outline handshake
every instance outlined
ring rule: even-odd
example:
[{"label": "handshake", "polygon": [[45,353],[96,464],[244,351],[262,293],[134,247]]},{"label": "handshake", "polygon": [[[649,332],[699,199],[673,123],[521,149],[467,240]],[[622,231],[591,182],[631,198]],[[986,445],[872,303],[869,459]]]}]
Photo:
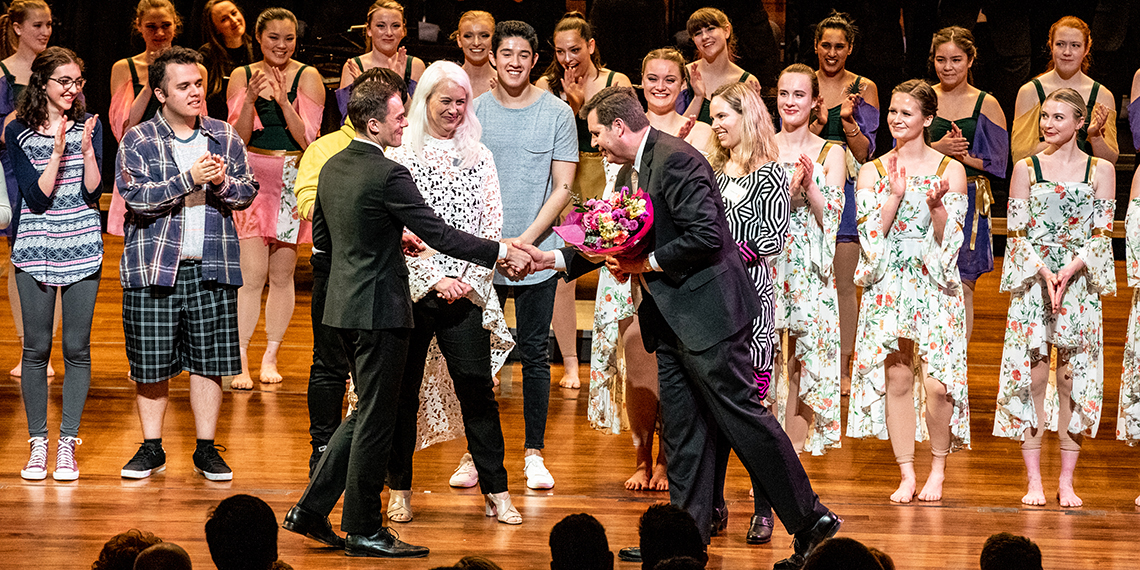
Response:
[{"label": "handshake", "polygon": [[553,251],[547,252],[539,249],[533,245],[518,238],[500,240],[508,246],[506,256],[498,262],[500,273],[514,281],[520,280],[535,272],[555,268],[555,255]]}]

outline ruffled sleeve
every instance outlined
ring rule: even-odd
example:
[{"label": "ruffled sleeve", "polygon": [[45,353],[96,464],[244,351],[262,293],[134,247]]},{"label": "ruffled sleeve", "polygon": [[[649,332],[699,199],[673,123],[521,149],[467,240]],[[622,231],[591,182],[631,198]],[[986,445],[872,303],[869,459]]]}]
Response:
[{"label": "ruffled sleeve", "polygon": [[859,189],[856,193],[858,231],[861,249],[861,254],[854,276],[855,284],[865,288],[881,280],[887,268],[888,254],[886,250],[889,245],[887,238],[881,231],[881,204],[889,193],[889,184],[886,177],[882,177],[869,189]]},{"label": "ruffled sleeve", "polygon": [[982,160],[984,170],[998,178],[1005,178],[1010,154],[1010,142],[1009,135],[1005,128],[992,122],[984,114],[979,116],[970,153],[973,156]]},{"label": "ruffled sleeve", "polygon": [[853,110],[853,116],[860,129],[869,139],[868,157],[873,157],[875,153],[876,137],[877,130],[879,126],[880,110],[860,98],[856,103]]},{"label": "ruffled sleeve", "polygon": [[125,125],[129,118],[130,108],[134,100],[133,86],[130,81],[126,81],[122,85],[112,96],[110,106],[108,110],[108,118],[113,135],[117,141],[121,141],[125,133]]},{"label": "ruffled sleeve", "polygon": [[1140,149],[1140,96],[1127,105],[1129,123],[1134,145],[1134,149]]},{"label": "ruffled sleeve", "polygon": [[1009,198],[1007,220],[1008,227],[1007,244],[1007,253],[1003,263],[1002,275],[999,291],[1004,292],[1018,292],[1030,286],[1039,279],[1039,269],[1045,265],[1025,233],[1030,222],[1029,207],[1029,199]]},{"label": "ruffled sleeve", "polygon": [[[228,116],[226,121],[232,125],[236,124],[241,112],[242,106],[246,96],[247,88],[242,87],[236,93],[227,100]],[[265,129],[256,110],[253,114],[253,123],[252,130],[255,131]]]},{"label": "ruffled sleeve", "polygon": [[351,84],[334,91],[335,100],[341,119],[341,124],[342,126],[347,118],[347,104],[350,98],[352,89],[352,85]]},{"label": "ruffled sleeve", "polygon": [[964,241],[963,225],[968,204],[967,195],[949,192],[941,199],[948,216],[944,228],[941,243],[936,239],[935,232],[931,231],[927,233],[924,244],[924,264],[932,280],[942,288],[956,290],[961,284],[960,272],[957,264],[959,252]]},{"label": "ruffled sleeve", "polygon": [[299,90],[293,103],[293,107],[301,118],[305,126],[305,142],[306,146],[316,140],[320,135],[320,130],[323,117],[323,105],[319,104]]},{"label": "ruffled sleeve", "polygon": [[1035,154],[1040,141],[1039,128],[1040,104],[1036,104],[1030,110],[1014,119],[1010,140],[1011,154],[1014,162],[1024,159]]},{"label": "ruffled sleeve", "polygon": [[812,231],[809,236],[812,254],[811,260],[814,266],[815,272],[825,281],[831,278],[833,271],[835,248],[844,198],[843,188],[839,187],[819,185],[819,189],[824,199],[822,218],[822,226],[816,226],[819,231]]},{"label": "ruffled sleeve", "polygon": [[1091,236],[1076,255],[1084,262],[1090,285],[1099,295],[1115,295],[1116,291],[1115,269],[1111,241],[1112,228],[1115,209],[1115,199],[1094,199],[1094,205]]},{"label": "ruffled sleeve", "polygon": [[1117,120],[1117,112],[1113,110],[1110,110],[1103,129],[1103,138],[1106,143],[1114,153],[1119,153],[1119,145],[1117,137],[1117,128],[1116,124]]},{"label": "ruffled sleeve", "polygon": [[1126,266],[1128,285],[1135,288],[1140,286],[1140,198],[1133,198],[1129,203],[1125,221]]}]

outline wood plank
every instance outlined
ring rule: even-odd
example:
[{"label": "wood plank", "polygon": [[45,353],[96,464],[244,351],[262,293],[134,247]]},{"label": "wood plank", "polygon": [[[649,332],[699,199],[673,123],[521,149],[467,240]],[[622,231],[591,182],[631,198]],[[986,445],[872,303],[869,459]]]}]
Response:
[{"label": "wood plank", "polygon": [[[93,333],[93,379],[81,433],[85,443],[77,450],[83,476],[75,483],[22,481],[17,473],[27,457],[26,424],[17,379],[0,380],[0,458],[0,567],[89,568],[107,537],[132,527],[143,528],[187,548],[198,568],[212,568],[202,530],[208,509],[227,496],[241,492],[263,497],[281,518],[304,489],[309,451],[305,394],[311,346],[307,262],[299,262],[297,307],[281,353],[282,385],[225,393],[218,437],[236,477],[231,483],[211,483],[192,473],[193,430],[185,379],[174,380],[166,427],[167,472],[142,481],[122,480],[117,474],[141,440],[123,348],[117,266],[122,243],[110,238]],[[1138,451],[1113,440],[1123,345],[1130,302],[1127,289],[1105,300],[1105,402],[1099,437],[1086,443],[1077,475],[1077,489],[1086,502],[1082,509],[1064,510],[1053,499],[1059,467],[1055,435],[1047,436],[1043,465],[1050,504],[1041,508],[1021,508],[1024,472],[1017,443],[990,436],[1008,297],[997,292],[999,269],[978,281],[975,333],[969,350],[973,449],[950,456],[944,501],[931,504],[893,505],[886,499],[897,483],[897,468],[887,441],[843,439],[843,448],[821,457],[802,457],[820,497],[846,520],[841,533],[887,551],[900,568],[975,568],[983,539],[997,531],[1011,531],[1031,536],[1044,550],[1046,568],[1135,568],[1134,546],[1140,514],[1132,501],[1140,491]],[[465,446],[462,440],[440,444],[416,454],[415,522],[397,527],[403,539],[433,548],[427,560],[381,562],[343,557],[288,532],[280,532],[280,557],[298,568],[423,568],[451,564],[465,554],[485,554],[508,570],[549,566],[548,531],[563,515],[589,511],[606,526],[612,550],[636,543],[636,520],[650,503],[667,499],[667,493],[628,492],[621,488],[634,463],[629,435],[610,435],[591,429],[586,418],[588,391],[563,391],[553,384],[546,452],[557,486],[541,493],[525,489],[522,473],[522,400],[519,388],[500,397],[511,491],[526,523],[512,528],[483,516],[477,490],[450,489],[446,482]],[[709,568],[764,569],[790,552],[790,540],[779,528],[772,545],[753,547],[743,543],[751,508],[747,475],[734,459],[727,484],[731,516],[728,533],[713,540]],[[10,325],[0,331],[0,370],[15,365],[20,350]],[[62,376],[52,383],[48,425],[57,433]],[[917,446],[920,475],[929,467],[928,445]],[[265,343],[261,329],[252,342],[255,364]],[[57,372],[64,370],[57,343],[54,361]],[[637,570],[637,564],[617,563],[618,570]],[[0,306],[6,306],[6,289],[0,288]],[[1118,282],[1125,283],[1122,265],[1118,264]],[[511,376],[520,378],[520,367],[515,363]]]}]

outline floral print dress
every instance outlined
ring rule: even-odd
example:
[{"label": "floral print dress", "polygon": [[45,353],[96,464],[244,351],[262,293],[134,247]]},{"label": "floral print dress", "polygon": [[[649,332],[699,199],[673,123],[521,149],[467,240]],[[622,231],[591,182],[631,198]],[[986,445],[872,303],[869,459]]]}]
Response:
[{"label": "floral print dress", "polygon": [[[836,238],[844,199],[843,188],[827,186],[821,161],[825,157],[832,143],[827,143],[814,166],[812,177],[825,200],[822,227],[813,214],[805,196],[802,205],[791,209],[789,228],[784,249],[773,261],[773,282],[775,294],[775,328],[797,338],[791,353],[785,351],[777,358],[795,358],[803,363],[798,397],[815,412],[803,449],[815,455],[821,455],[829,448],[840,447],[840,413],[839,320],[836,288],[833,271]],[[785,420],[789,386],[787,381],[777,378],[774,391],[781,425]],[[794,175],[796,163],[783,163],[789,179]]]},{"label": "floral print dress", "polygon": [[[1102,307],[1100,296],[1115,294],[1116,285],[1111,245],[1111,232],[1115,200],[1097,199],[1090,181],[1094,179],[1097,159],[1089,159],[1084,182],[1055,182],[1043,180],[1036,156],[1026,160],[1030,170],[1030,198],[1009,200],[1007,253],[1003,266],[1000,290],[1011,294],[1000,376],[994,435],[1022,440],[1024,430],[1040,426],[1030,394],[1030,370],[1033,360],[1049,357],[1049,345],[1068,352],[1073,384],[1071,396],[1075,408],[1068,431],[1095,436],[1100,419],[1103,396],[1103,356]],[[1078,256],[1086,265],[1070,279],[1063,297],[1060,312],[1051,311],[1048,292],[1038,272],[1043,265],[1056,273]],[[1053,376],[1046,391],[1044,424],[1047,429],[1058,431],[1059,396]]]},{"label": "floral print dress", "polygon": [[1127,341],[1125,346],[1117,426],[1117,439],[1126,441],[1131,447],[1140,444],[1140,198],[1132,198],[1129,204],[1125,222],[1126,234],[1127,274],[1129,286],[1134,288],[1131,311],[1128,323]]},{"label": "floral print dress", "polygon": [[925,194],[939,180],[950,159],[944,158],[935,175],[909,176],[907,191],[888,233],[882,236],[880,210],[890,193],[890,182],[879,159],[873,162],[882,176],[871,188],[857,191],[861,256],[855,275],[855,283],[863,288],[856,340],[847,435],[888,439],[886,419],[886,379],[884,363],[890,353],[899,350],[898,338],[913,340],[921,369],[915,371],[914,402],[916,413],[916,441],[927,440],[924,375],[944,384],[953,407],[950,423],[952,451],[969,447],[970,442],[964,302],[957,260],[963,240],[963,226],[968,200],[964,194],[948,193],[941,199],[948,215],[940,244],[935,238]]}]

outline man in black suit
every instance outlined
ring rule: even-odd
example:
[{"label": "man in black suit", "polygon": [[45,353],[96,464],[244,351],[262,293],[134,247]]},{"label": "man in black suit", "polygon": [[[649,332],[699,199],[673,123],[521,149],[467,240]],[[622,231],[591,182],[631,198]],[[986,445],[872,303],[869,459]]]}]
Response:
[{"label": "man in black suit", "polygon": [[[615,186],[645,189],[652,200],[655,218],[646,257],[634,259],[607,258],[606,265],[620,278],[630,277],[642,299],[638,310],[646,349],[657,354],[664,443],[669,460],[668,476],[671,502],[692,514],[707,544],[712,520],[715,446],[718,427],[749,472],[756,492],[765,495],[794,540],[794,555],[776,564],[776,569],[799,569],[814,547],[837,532],[841,520],[820,503],[790,442],[777,421],[762,405],[752,378],[748,347],[752,321],[759,311],[759,301],[730,233],[721,196],[710,165],[698,151],[683,141],[650,127],[632,88],[614,86],[599,91],[579,112],[586,117],[593,141],[609,161],[623,165]],[[599,266],[570,247],[545,253],[529,247],[537,269],[553,267],[574,278]]]},{"label": "man in black suit", "polygon": [[[314,232],[325,231],[331,238],[332,259],[323,323],[337,329],[353,359],[358,408],[334,433],[300,501],[288,512],[282,527],[332,546],[343,547],[349,556],[394,557],[419,557],[428,555],[428,549],[399,541],[383,524],[382,494],[395,428],[396,409],[412,323],[412,306],[401,242],[405,226],[438,251],[489,268],[499,259],[515,274],[527,272],[531,257],[512,246],[466,234],[447,226],[424,201],[408,170],[385,157],[382,148],[400,146],[406,121],[402,100],[395,87],[385,82],[366,82],[355,87],[347,109],[357,137],[343,150],[328,160],[320,172],[318,188],[337,188],[327,195],[318,191],[314,212]],[[343,493],[345,497],[341,527],[348,534],[345,540],[334,534],[327,517]]]}]

